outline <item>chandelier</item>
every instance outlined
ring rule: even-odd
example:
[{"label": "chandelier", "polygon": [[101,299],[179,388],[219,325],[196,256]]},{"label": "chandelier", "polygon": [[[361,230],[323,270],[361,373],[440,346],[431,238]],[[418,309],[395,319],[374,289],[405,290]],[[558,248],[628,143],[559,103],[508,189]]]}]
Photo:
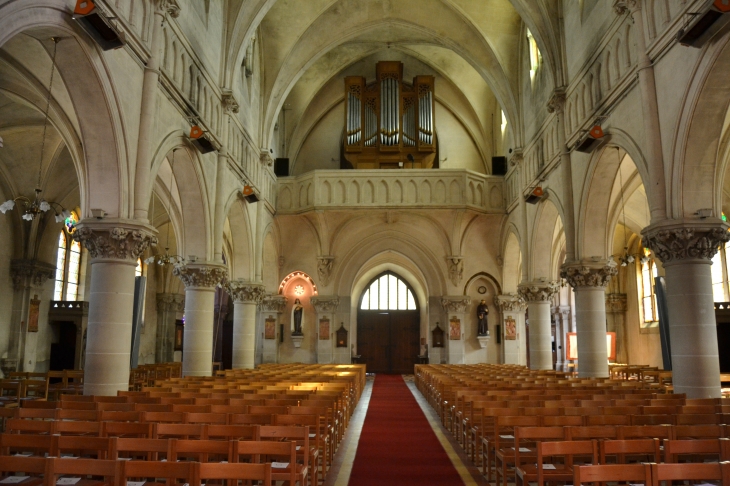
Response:
[{"label": "chandelier", "polygon": [[58,203],[46,200],[43,196],[41,187],[42,179],[42,168],[47,128],[48,126],[50,101],[55,70],[55,63],[57,48],[57,44],[60,39],[53,36],[53,50],[51,72],[49,86],[46,99],[46,106],[44,114],[44,121],[38,177],[34,198],[30,198],[25,196],[20,196],[6,201],[0,205],[0,211],[4,214],[9,210],[15,209],[16,202],[23,212],[22,219],[28,221],[32,221],[44,213],[52,209],[55,214],[55,222],[59,224],[71,216],[71,212]]},{"label": "chandelier", "polygon": [[[181,265],[185,262],[184,258],[178,255],[171,255],[169,251],[170,235],[170,228],[172,224],[171,212],[172,192],[172,184],[175,156],[175,152],[179,149],[173,149],[172,161],[170,164],[171,175],[170,176],[169,192],[170,202],[168,205],[167,211],[170,218],[167,229],[165,252],[161,255],[153,255],[144,260],[145,264],[152,264],[154,263],[161,266],[174,265]],[[154,196],[151,204],[153,204],[152,216],[154,219]]]}]

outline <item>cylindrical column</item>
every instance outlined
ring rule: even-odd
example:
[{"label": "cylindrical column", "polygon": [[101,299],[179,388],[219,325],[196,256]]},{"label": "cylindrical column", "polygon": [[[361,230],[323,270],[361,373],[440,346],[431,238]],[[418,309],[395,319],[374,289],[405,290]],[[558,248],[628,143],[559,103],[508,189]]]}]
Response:
[{"label": "cylindrical column", "polygon": [[666,273],[666,298],[668,310],[674,393],[685,393],[688,398],[717,398],[721,397],[719,360],[711,274],[711,262],[719,246],[729,240],[728,225],[717,218],[708,218],[704,220],[667,221],[645,228],[643,242],[663,263]]},{"label": "cylindrical column", "polygon": [[608,377],[608,360],[606,334],[606,320],[605,289],[611,279],[617,272],[616,264],[612,259],[607,261],[574,262],[564,265],[561,271],[561,277],[566,279],[575,292],[578,363],[578,377]]},{"label": "cylindrical column", "polygon": [[184,376],[212,376],[214,313],[215,287],[226,277],[226,270],[224,266],[208,264],[188,264],[179,266],[174,269],[174,274],[182,280],[186,288],[185,301],[183,352],[182,370]]},{"label": "cylindrical column", "polygon": [[134,297],[135,269],[137,260],[147,247],[157,243],[154,228],[128,221],[102,223],[82,221],[77,227],[74,238],[82,243],[89,251],[91,270],[84,385],[84,395],[116,395],[118,390],[127,390],[129,384],[131,341]]},{"label": "cylindrical column", "polygon": [[553,369],[550,311],[552,297],[557,293],[559,286],[558,282],[550,281],[537,281],[520,285],[517,290],[528,305],[529,337],[529,353],[530,369],[538,370]]},{"label": "cylindrical column", "polygon": [[253,369],[255,364],[256,318],[257,305],[262,301],[265,295],[265,286],[237,280],[228,283],[227,288],[234,302],[233,325],[232,364],[233,369]]}]

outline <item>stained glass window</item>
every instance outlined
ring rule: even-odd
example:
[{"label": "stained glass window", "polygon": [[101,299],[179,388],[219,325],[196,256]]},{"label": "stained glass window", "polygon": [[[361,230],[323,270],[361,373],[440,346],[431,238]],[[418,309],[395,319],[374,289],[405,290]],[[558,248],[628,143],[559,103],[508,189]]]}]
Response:
[{"label": "stained glass window", "polygon": [[54,300],[62,300],[63,294],[66,254],[66,234],[62,230],[59,235],[59,238],[57,254],[57,261],[54,292]]},{"label": "stained glass window", "polygon": [[76,241],[73,241],[69,253],[66,287],[66,300],[72,301],[77,300],[79,279],[79,274],[81,259],[81,250],[80,243]]},{"label": "stained glass window", "polygon": [[711,272],[713,295],[714,302],[723,302],[727,301],[725,293],[726,281],[723,274],[722,251],[718,251],[712,259]]},{"label": "stained glass window", "polygon": [[413,294],[405,282],[392,273],[387,273],[374,280],[362,295],[360,309],[365,310],[417,310],[417,308]]},{"label": "stained glass window", "polygon": [[528,44],[530,63],[530,78],[534,79],[536,73],[539,67],[541,60],[541,54],[533,35],[528,28],[526,33]]},{"label": "stained glass window", "polygon": [[142,262],[141,258],[138,258],[137,263],[135,270],[135,277],[143,276],[142,275]]}]

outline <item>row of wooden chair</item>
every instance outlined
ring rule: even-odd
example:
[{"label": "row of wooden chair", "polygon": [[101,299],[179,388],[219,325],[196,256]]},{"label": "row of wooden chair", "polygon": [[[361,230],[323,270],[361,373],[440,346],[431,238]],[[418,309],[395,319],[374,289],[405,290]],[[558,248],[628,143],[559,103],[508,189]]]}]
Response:
[{"label": "row of wooden chair", "polygon": [[109,486],[125,486],[131,480],[164,479],[171,484],[180,484],[185,483],[191,486],[200,486],[211,480],[258,481],[260,485],[269,486],[273,484],[272,464],[172,462],[127,461],[92,459],[78,459],[73,461],[55,457],[42,458],[38,457],[5,456],[0,458],[0,472],[3,476],[2,481],[6,481],[20,470],[30,477],[21,484],[32,486],[36,485],[55,486],[61,477],[70,475],[82,478],[94,477],[101,480]]},{"label": "row of wooden chair", "polygon": [[0,380],[0,406],[7,407],[17,407],[21,401],[39,399],[46,400],[50,398],[55,399],[61,394],[78,394],[83,393],[83,371],[73,370],[65,370],[63,371],[49,371],[44,373],[26,372],[10,372],[4,379]]}]

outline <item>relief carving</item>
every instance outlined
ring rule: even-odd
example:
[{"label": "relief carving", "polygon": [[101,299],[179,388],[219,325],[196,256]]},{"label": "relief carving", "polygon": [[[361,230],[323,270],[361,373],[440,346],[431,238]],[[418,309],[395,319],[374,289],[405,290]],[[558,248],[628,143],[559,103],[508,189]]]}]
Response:
[{"label": "relief carving", "polygon": [[173,275],[178,276],[184,284],[186,288],[195,287],[211,288],[225,281],[227,274],[227,270],[224,266],[197,264],[190,264],[186,265],[176,265],[173,269]]}]

